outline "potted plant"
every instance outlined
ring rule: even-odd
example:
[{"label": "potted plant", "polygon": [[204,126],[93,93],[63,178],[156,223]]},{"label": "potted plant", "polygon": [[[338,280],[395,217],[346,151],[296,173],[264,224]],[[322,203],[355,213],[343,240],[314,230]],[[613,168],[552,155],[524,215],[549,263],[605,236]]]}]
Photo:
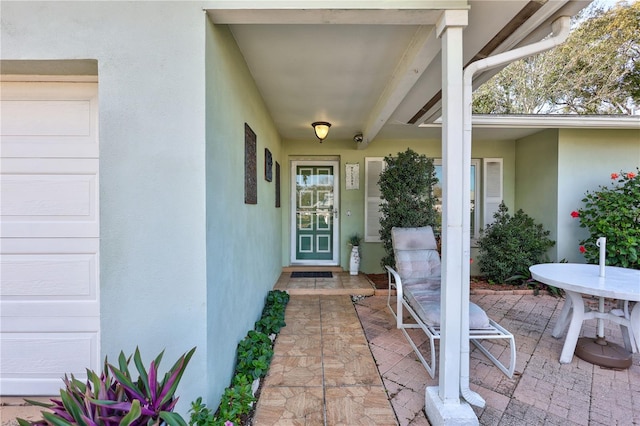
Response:
[{"label": "potted plant", "polygon": [[361,236],[356,233],[351,235],[348,239],[349,243],[352,247],[350,258],[350,275],[356,275],[358,274],[360,259],[359,249],[359,245],[361,241]]}]

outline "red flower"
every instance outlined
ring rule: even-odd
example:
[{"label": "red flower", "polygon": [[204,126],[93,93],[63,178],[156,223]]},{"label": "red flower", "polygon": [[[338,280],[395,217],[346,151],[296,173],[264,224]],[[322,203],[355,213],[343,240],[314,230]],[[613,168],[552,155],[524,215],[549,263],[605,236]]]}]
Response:
[{"label": "red flower", "polygon": [[613,180],[618,179],[619,175],[616,173],[611,173],[611,179]]},{"label": "red flower", "polygon": [[584,254],[586,251],[585,247],[581,245],[580,247],[579,245],[579,249],[580,253]]},{"label": "red flower", "polygon": [[473,260],[471,257],[470,259],[470,264],[474,263],[473,262]]},{"label": "red flower", "polygon": [[636,174],[632,172],[628,172],[630,173],[627,173],[627,178],[629,179],[633,179],[636,175]]},{"label": "red flower", "polygon": [[577,211],[572,211],[571,214],[572,217],[575,218],[579,217],[579,212]]}]

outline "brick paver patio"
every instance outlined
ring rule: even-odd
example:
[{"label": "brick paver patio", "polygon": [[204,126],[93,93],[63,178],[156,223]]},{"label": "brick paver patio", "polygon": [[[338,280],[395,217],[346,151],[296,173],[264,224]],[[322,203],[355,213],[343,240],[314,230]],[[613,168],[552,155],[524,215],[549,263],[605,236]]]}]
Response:
[{"label": "brick paver patio", "polygon": [[[626,370],[617,371],[596,366],[574,357],[570,364],[560,364],[558,360],[563,342],[551,336],[551,331],[565,299],[546,295],[471,295],[472,300],[485,309],[490,316],[514,334],[517,346],[516,376],[509,380],[475,349],[471,355],[471,388],[486,399],[486,408],[474,408],[481,425],[640,425],[640,355],[634,354],[632,367]],[[355,305],[384,384],[400,425],[429,425],[423,411],[425,387],[437,385],[437,379],[431,379],[417,359],[400,331],[396,329],[386,306],[386,297],[374,296],[357,301]],[[607,324],[605,331],[608,340],[622,345],[621,331],[617,325]],[[584,326],[583,335],[595,336],[595,320]]]}]

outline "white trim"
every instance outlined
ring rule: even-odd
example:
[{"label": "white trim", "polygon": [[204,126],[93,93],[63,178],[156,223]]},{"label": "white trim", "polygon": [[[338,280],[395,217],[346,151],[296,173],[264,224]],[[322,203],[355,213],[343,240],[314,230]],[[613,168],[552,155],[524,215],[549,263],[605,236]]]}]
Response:
[{"label": "white trim", "polygon": [[[369,208],[369,203],[377,203],[378,207],[383,201],[379,195],[370,195],[369,171],[370,163],[375,162],[381,163],[381,173],[387,167],[383,157],[365,157],[365,197],[364,216],[365,242],[381,242],[379,232],[380,226],[378,221],[375,236],[371,231],[373,230],[368,229],[370,219],[369,216],[374,215],[376,219],[379,219],[381,215],[379,211],[371,212]],[[375,187],[379,189],[379,185],[376,180]]]},{"label": "white trim", "polygon": [[[472,124],[474,128],[507,128],[511,129],[522,128],[580,128],[603,129],[636,129],[640,128],[640,115],[602,116],[568,115],[547,114],[531,115],[494,115],[476,114],[472,116]],[[441,117],[432,123],[425,123],[418,126],[425,128],[440,128],[442,123]]]},{"label": "white trim", "polygon": [[[483,158],[483,187],[482,191],[483,195],[483,228],[486,228],[487,225],[493,222],[493,214],[498,211],[498,207],[503,200],[503,158]],[[493,170],[497,172],[498,186],[491,185],[488,179],[489,177],[489,164],[497,164],[497,169]]]},{"label": "white trim", "polygon": [[72,82],[76,83],[80,82],[85,83],[98,83],[98,75],[43,75],[21,74],[0,74],[0,81],[5,82]]},{"label": "white trim", "polygon": [[321,246],[321,240],[324,239],[329,241],[329,243],[325,244],[325,245],[329,247],[330,245],[330,240],[329,235],[316,235],[316,252],[319,253],[329,253],[331,249],[328,249],[324,250],[320,248]]}]

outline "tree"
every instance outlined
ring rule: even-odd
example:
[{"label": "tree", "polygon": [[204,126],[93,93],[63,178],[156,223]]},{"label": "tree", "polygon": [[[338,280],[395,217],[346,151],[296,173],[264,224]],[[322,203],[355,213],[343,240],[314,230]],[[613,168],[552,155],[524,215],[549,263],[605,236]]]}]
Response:
[{"label": "tree", "polygon": [[385,156],[386,169],[380,174],[379,183],[382,201],[381,208],[382,216],[380,220],[381,227],[379,232],[387,255],[381,260],[381,265],[395,266],[391,236],[391,230],[394,226],[401,227],[435,226],[439,217],[434,207],[435,201],[432,188],[437,181],[433,160],[410,149],[403,152],[398,153],[397,157]]},{"label": "tree", "polygon": [[574,27],[566,42],[555,49],[512,63],[478,89],[474,95],[473,109],[475,113],[492,114],[527,114],[550,113],[581,114],[631,114],[640,104],[640,19],[640,1],[632,3],[619,3],[607,10],[598,3],[580,13],[574,21]]}]

